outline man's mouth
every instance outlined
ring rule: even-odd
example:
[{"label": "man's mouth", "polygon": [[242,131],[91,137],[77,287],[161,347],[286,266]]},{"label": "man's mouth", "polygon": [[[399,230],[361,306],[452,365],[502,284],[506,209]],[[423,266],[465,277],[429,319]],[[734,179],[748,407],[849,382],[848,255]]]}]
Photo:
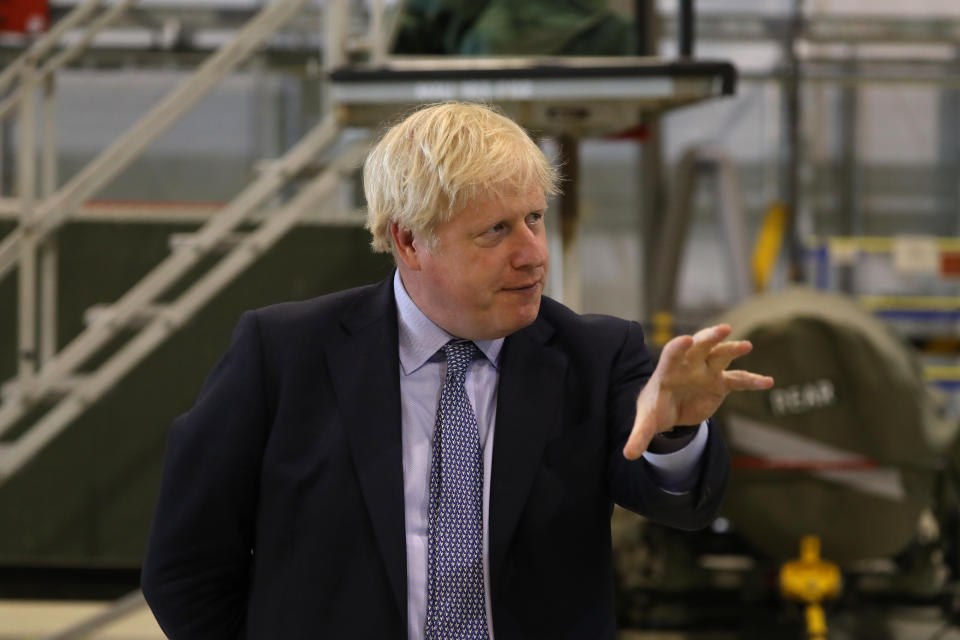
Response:
[{"label": "man's mouth", "polygon": [[504,289],[508,291],[525,292],[535,290],[539,286],[540,282],[539,279],[528,284],[511,287],[505,287]]}]

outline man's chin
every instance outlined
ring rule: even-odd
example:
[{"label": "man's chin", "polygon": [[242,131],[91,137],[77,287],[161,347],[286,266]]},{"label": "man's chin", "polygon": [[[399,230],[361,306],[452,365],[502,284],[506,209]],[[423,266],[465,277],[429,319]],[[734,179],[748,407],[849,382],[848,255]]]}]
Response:
[{"label": "man's chin", "polygon": [[538,294],[535,304],[526,305],[516,313],[515,317],[511,318],[509,322],[505,324],[511,328],[505,336],[532,325],[538,317],[540,304],[540,297]]}]

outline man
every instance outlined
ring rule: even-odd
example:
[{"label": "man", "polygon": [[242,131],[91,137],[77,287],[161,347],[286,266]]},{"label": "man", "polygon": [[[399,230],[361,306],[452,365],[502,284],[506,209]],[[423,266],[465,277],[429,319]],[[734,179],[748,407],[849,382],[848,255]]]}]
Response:
[{"label": "man", "polygon": [[[718,507],[729,467],[724,444],[707,420],[730,390],[768,388],[771,378],[725,369],[751,345],[724,341],[730,327],[715,327],[668,342],[654,372],[638,324],[604,316],[580,316],[541,295],[548,264],[544,222],[546,195],[556,191],[557,173],[518,125],[484,106],[449,102],[421,109],[390,130],[369,155],[363,172],[374,250],[393,252],[398,269],[393,277],[375,285],[243,314],[227,354],[211,373],[193,409],[173,423],[161,492],[143,572],[143,589],[160,625],[171,638],[326,638],[427,639],[612,638],[615,634],[609,520],[613,501],[663,523],[687,529],[706,526]],[[679,438],[659,436],[681,424]]]}]

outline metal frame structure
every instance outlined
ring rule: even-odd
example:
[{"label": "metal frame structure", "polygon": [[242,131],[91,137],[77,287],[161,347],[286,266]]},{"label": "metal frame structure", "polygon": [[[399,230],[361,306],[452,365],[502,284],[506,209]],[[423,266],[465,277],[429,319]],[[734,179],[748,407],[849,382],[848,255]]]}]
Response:
[{"label": "metal frame structure", "polygon": [[[322,151],[335,141],[340,126],[329,116],[186,242],[181,242],[171,254],[112,306],[97,313],[91,324],[44,366],[33,380],[28,394],[18,393],[0,407],[0,434],[14,425],[39,401],[63,393],[56,406],[15,441],[0,447],[0,481],[13,474],[79,415],[196,313],[215,295],[271,247],[310,210],[316,207],[338,187],[344,174],[348,173],[359,163],[365,150],[364,142],[357,142],[339,154],[329,167],[299,190],[292,200],[262,220],[258,228],[236,240],[232,249],[173,302],[159,306],[156,301],[204,258],[218,250],[240,224],[251,221],[251,214],[282,188]],[[142,323],[146,315],[146,322],[130,340],[92,373],[78,374],[79,368],[125,329]]]},{"label": "metal frame structure", "polygon": [[[122,0],[91,22],[80,41],[51,56],[63,34],[94,12],[101,1],[88,0],[30,49],[0,80],[8,84],[19,79],[18,87],[4,102],[0,114],[10,114],[19,106],[18,185],[19,225],[0,242],[0,278],[18,266],[18,376],[4,387],[4,401],[0,408],[0,435],[16,425],[29,410],[52,398],[60,398],[55,407],[13,441],[0,444],[0,484],[18,469],[186,319],[214,292],[249,263],[245,255],[255,256],[276,241],[275,230],[286,230],[289,218],[295,220],[336,184],[339,168],[328,169],[238,245],[223,262],[230,266],[215,268],[201,287],[190,288],[177,302],[161,310],[126,347],[109,358],[95,373],[78,377],[77,370],[107,342],[136,321],[150,304],[202,257],[211,252],[256,208],[270,198],[336,137],[339,127],[329,118],[210,221],[192,242],[175,251],[107,313],[100,313],[89,327],[60,351],[56,353],[56,231],[92,195],[122,172],[136,157],[302,8],[306,0],[278,0],[266,6],[255,18],[134,125],[65,184],[57,189],[55,169],[55,110],[54,73],[81,52],[95,36],[134,1]],[[42,112],[45,122],[43,140],[43,193],[36,196],[36,94],[42,82],[47,85]]]}]

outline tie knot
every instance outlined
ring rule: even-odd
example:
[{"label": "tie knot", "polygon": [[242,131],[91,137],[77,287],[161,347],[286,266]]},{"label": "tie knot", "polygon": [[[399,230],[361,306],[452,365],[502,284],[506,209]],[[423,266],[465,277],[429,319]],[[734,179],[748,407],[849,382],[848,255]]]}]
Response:
[{"label": "tie knot", "polygon": [[447,361],[447,377],[464,374],[471,363],[480,353],[474,342],[466,340],[452,340],[442,347]]}]

